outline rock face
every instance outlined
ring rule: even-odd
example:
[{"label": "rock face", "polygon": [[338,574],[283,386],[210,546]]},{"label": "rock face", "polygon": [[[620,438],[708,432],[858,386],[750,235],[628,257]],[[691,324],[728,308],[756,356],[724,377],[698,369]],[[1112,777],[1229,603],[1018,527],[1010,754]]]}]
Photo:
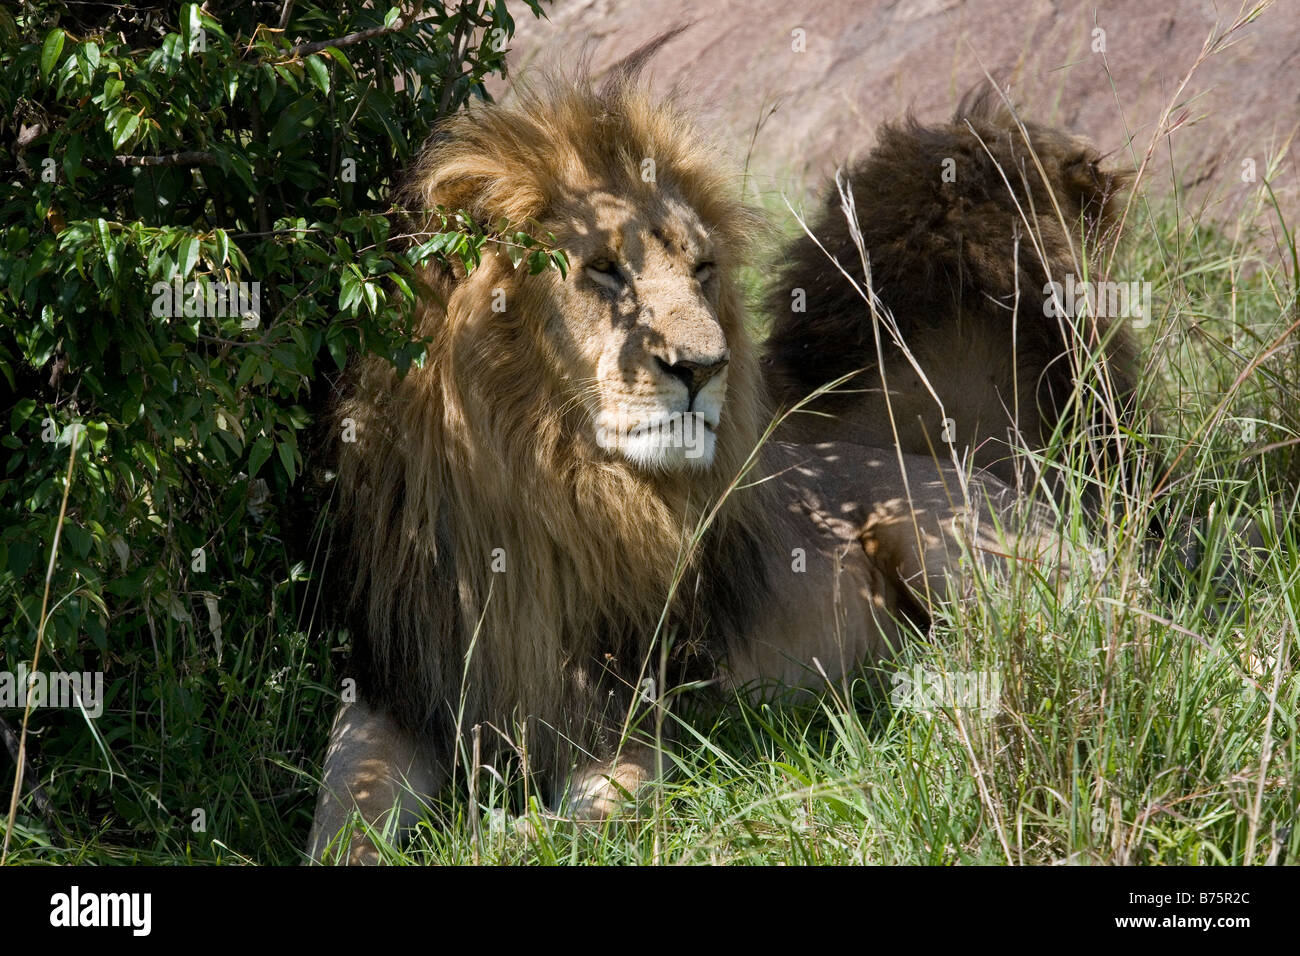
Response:
[{"label": "rock face", "polygon": [[685,26],[653,59],[650,72],[657,87],[680,83],[697,105],[701,123],[749,169],[751,188],[790,195],[793,202],[820,188],[838,165],[871,147],[877,125],[911,111],[924,122],[947,118],[962,94],[990,73],[1029,118],[1062,125],[1095,141],[1114,165],[1135,170],[1150,155],[1143,182],[1152,195],[1169,191],[1175,178],[1187,192],[1184,204],[1225,220],[1259,199],[1267,172],[1293,223],[1300,201],[1300,166],[1293,153],[1277,161],[1300,119],[1300,1],[1280,0],[1234,30],[1233,0],[1158,0],[1099,3],[1095,0],[819,0],[798,4],[776,0],[555,0],[546,22],[520,12],[512,68],[570,64],[585,53],[599,72],[665,30]]}]

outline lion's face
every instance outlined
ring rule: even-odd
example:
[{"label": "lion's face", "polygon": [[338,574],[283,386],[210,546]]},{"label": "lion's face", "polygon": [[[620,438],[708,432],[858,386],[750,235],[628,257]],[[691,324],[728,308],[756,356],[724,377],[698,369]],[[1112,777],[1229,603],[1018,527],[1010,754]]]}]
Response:
[{"label": "lion's face", "polygon": [[557,209],[551,226],[572,262],[569,276],[555,288],[557,308],[545,333],[564,389],[583,410],[596,443],[607,454],[620,456],[639,468],[650,470],[705,469],[712,465],[726,397],[729,336],[739,331],[725,329],[718,315],[721,277],[708,231],[692,208],[666,191],[630,198],[597,188]]}]

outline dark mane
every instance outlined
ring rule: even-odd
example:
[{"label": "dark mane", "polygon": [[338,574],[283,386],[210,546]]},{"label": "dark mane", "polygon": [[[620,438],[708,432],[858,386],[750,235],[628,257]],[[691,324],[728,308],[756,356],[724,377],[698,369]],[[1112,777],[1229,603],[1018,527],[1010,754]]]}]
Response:
[{"label": "dark mane", "polygon": [[[912,117],[881,127],[875,148],[846,172],[876,294],[897,323],[904,340],[932,357],[942,348],[942,335],[982,327],[1012,354],[1011,329],[1016,328],[1015,350],[1022,364],[1034,366],[1039,380],[1027,383],[1043,412],[1046,435],[1066,413],[1074,386],[1071,362],[1062,358],[1079,344],[1067,339],[1058,320],[1044,317],[1043,285],[1068,274],[1096,276],[1096,251],[1117,225],[1116,196],[1129,180],[1124,174],[1101,169],[1099,152],[1083,140],[1052,128],[1021,122],[993,87],[971,90],[948,123],[926,126]],[[875,337],[869,306],[827,257],[832,256],[863,286],[866,273],[833,183],[822,208],[808,224],[826,250],[804,234],[784,249],[783,264],[767,295],[773,325],[763,358],[775,401],[789,407],[828,381],[864,368],[850,388],[880,388]],[[1109,341],[1110,366],[1122,404],[1132,399],[1131,348],[1126,331],[1099,317],[1090,338]],[[823,399],[818,408],[835,414],[859,400],[851,393]],[[965,357],[948,348],[933,370],[940,377],[959,367]],[[792,291],[802,289],[807,312],[792,312]],[[882,332],[887,362],[901,354]],[[923,443],[907,450],[930,454]]]}]

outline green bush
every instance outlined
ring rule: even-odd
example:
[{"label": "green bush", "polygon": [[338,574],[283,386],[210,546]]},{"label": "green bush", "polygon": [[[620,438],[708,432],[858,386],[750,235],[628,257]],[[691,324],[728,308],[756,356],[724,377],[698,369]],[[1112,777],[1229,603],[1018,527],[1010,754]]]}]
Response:
[{"label": "green bush", "polygon": [[[159,853],[250,850],[277,825],[306,826],[312,786],[296,768],[316,759],[333,694],[332,651],[317,638],[310,526],[322,492],[304,479],[304,433],[352,353],[384,354],[402,369],[424,354],[408,323],[418,268],[433,256],[476,262],[485,229],[448,210],[443,233],[405,242],[385,201],[396,177],[440,117],[485,94],[484,79],[504,69],[505,47],[515,25],[501,0],[362,7],[345,14],[319,2],[95,5],[36,0],[0,14],[0,246],[0,420],[6,422],[0,492],[0,670],[31,660],[42,632],[41,669],[104,672],[104,715],[91,721],[75,710],[34,711],[28,738],[44,791],[23,800],[18,842],[35,854],[89,841]],[[47,603],[42,599],[71,456],[71,482]],[[291,861],[293,848],[283,838],[272,852]],[[14,729],[22,713],[7,709],[0,717]],[[544,249],[534,271],[555,259]]]}]

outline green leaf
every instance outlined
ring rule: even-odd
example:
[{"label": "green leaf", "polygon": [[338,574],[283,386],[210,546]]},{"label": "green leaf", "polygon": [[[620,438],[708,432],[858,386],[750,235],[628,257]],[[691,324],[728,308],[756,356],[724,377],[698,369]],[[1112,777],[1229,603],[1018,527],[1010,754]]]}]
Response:
[{"label": "green leaf", "polygon": [[334,46],[325,47],[325,52],[329,54],[348,74],[350,79],[355,83],[358,79],[354,69],[346,56],[341,50]]},{"label": "green leaf", "polygon": [[344,336],[344,331],[341,326],[334,324],[329,327],[325,335],[326,346],[337,367],[341,370],[345,368],[347,360],[347,343]]},{"label": "green leaf", "polygon": [[72,522],[64,522],[63,533],[73,551],[83,559],[88,555],[93,542],[92,536],[84,529]]},{"label": "green leaf", "polygon": [[36,407],[36,400],[29,398],[25,398],[18,401],[11,412],[10,419],[10,430],[16,432],[21,424],[29,418]]},{"label": "green leaf", "polygon": [[104,81],[101,105],[105,107],[111,106],[116,104],[120,98],[125,86],[124,82],[120,79],[116,77],[110,77]]},{"label": "green leaf", "polygon": [[410,286],[402,276],[397,274],[392,274],[390,277],[394,285],[401,293],[406,302],[410,302],[414,300],[414,295]]},{"label": "green leaf", "polygon": [[184,9],[184,29],[186,41],[186,51],[191,52],[195,50],[197,45],[201,40],[204,34],[200,17],[199,4],[188,4]]},{"label": "green leaf", "polygon": [[119,118],[115,126],[113,141],[113,149],[119,149],[126,143],[139,127],[140,119],[138,115],[123,110],[118,114]]},{"label": "green leaf", "polygon": [[342,274],[340,281],[340,287],[339,312],[346,312],[360,300],[362,296],[359,273],[354,266],[350,265]]},{"label": "green leaf", "polygon": [[[76,52],[75,56],[79,71],[83,79],[88,82],[93,77],[98,60],[98,48],[93,44],[84,45]],[[93,61],[89,49],[95,49]]]},{"label": "green leaf", "polygon": [[214,234],[217,260],[216,265],[220,267],[225,265],[229,258],[229,243],[226,231],[222,229],[215,229]]},{"label": "green leaf", "polygon": [[24,539],[19,539],[10,544],[8,554],[8,563],[10,572],[17,578],[21,578],[26,572],[36,555],[37,548],[35,543]]},{"label": "green leaf", "polygon": [[63,49],[65,40],[65,32],[59,28],[55,28],[48,33],[43,44],[40,63],[41,78],[47,80],[58,61]]},{"label": "green leaf", "polygon": [[[236,388],[242,388],[250,381],[257,370],[258,362],[258,356],[256,352],[250,351],[242,361],[234,383]],[[267,454],[269,455],[269,445]]]},{"label": "green leaf", "polygon": [[183,278],[188,276],[198,258],[200,244],[198,238],[193,236],[188,236],[182,239],[179,248],[179,275]]},{"label": "green leaf", "polygon": [[248,475],[250,479],[254,478],[271,454],[271,441],[265,436],[261,436],[255,442],[249,456]]},{"label": "green leaf", "polygon": [[323,94],[328,95],[330,91],[330,82],[329,71],[322,58],[316,54],[306,57],[305,65],[311,81]]},{"label": "green leaf", "polygon": [[149,64],[160,71],[163,75],[169,76],[176,72],[182,61],[185,51],[184,42],[179,34],[169,34],[165,38],[160,48],[149,60]]},{"label": "green leaf", "polygon": [[280,461],[291,483],[295,480],[295,462],[294,449],[292,443],[288,442],[281,442],[277,444],[277,449]]},{"label": "green leaf", "polygon": [[106,263],[112,276],[116,279],[118,273],[117,252],[117,246],[107,222],[102,219],[97,219],[94,224],[97,238]]},{"label": "green leaf", "polygon": [[536,275],[542,272],[549,266],[550,262],[548,254],[543,250],[539,249],[528,253],[528,266],[530,274]]}]

